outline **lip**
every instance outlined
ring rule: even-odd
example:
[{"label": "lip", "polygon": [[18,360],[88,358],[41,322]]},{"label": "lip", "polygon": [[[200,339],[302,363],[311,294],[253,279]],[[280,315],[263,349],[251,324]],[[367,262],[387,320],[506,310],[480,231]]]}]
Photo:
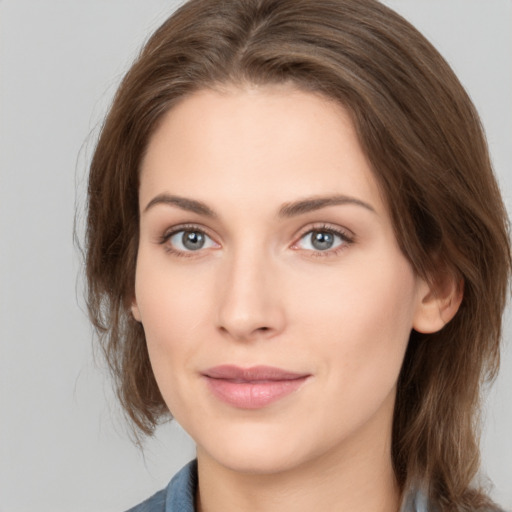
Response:
[{"label": "lip", "polygon": [[233,365],[221,365],[209,369],[202,373],[211,392],[222,401],[232,406],[243,409],[259,409],[271,404],[298,390],[311,375],[309,374],[292,372],[275,367],[267,366],[256,366],[248,368],[244,368]]}]

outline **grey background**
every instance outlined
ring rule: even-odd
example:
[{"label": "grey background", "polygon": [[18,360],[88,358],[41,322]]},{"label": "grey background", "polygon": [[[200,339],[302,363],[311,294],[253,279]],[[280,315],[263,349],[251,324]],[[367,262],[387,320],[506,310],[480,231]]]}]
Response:
[{"label": "grey background", "polygon": [[[97,128],[118,82],[143,41],[173,9],[176,3],[162,0],[0,0],[0,512],[36,511],[41,512],[122,511],[165,485],[173,473],[195,454],[191,443],[177,425],[165,426],[147,445],[143,454],[131,444],[100,358],[94,361],[93,338],[82,308],[79,258],[72,241],[75,196],[83,204],[86,168],[93,149]],[[414,23],[443,53],[466,86],[482,116],[497,172],[510,213],[512,209],[512,0],[388,0],[389,4]],[[486,401],[485,429],[482,440],[483,466],[496,486],[492,495],[507,508],[512,510],[512,328],[509,315],[505,333],[506,343],[501,374]]]}]

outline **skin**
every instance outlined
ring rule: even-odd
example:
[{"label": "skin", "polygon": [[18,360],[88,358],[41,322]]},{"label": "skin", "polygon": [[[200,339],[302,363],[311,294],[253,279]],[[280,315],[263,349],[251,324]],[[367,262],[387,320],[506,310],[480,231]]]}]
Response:
[{"label": "skin", "polygon": [[[246,86],[196,92],[168,112],[151,139],[140,173],[140,239],[132,313],[144,326],[153,371],[169,410],[196,442],[199,472],[198,511],[309,511],[313,510],[398,511],[400,497],[390,461],[391,427],[397,380],[411,328],[429,332],[440,329],[458,307],[449,285],[445,294],[434,293],[415,273],[397,245],[389,213],[346,110],[327,99],[286,85],[257,87]],[[298,390],[267,406],[252,410],[237,408],[218,399],[206,385],[202,372],[223,363],[245,367],[269,365],[309,376]],[[309,209],[283,212],[291,203],[334,196],[346,198]],[[182,245],[182,229],[206,234],[204,247],[193,251]],[[333,247],[321,251],[312,244],[311,232],[332,234]]]}]

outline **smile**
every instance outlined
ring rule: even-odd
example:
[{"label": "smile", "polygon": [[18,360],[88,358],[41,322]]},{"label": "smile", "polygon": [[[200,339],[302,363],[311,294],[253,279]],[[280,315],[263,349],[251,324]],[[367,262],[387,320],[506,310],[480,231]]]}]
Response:
[{"label": "smile", "polygon": [[243,409],[257,409],[262,408],[286,396],[299,389],[311,374],[302,374],[288,371],[273,367],[259,366],[248,368],[242,368],[231,365],[223,365],[208,369],[203,375],[210,390],[217,398],[232,406]]}]

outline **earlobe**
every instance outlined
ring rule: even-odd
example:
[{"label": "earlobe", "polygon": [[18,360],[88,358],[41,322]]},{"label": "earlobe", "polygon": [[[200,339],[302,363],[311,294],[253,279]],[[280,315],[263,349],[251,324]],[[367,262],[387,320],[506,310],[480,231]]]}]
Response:
[{"label": "earlobe", "polygon": [[131,309],[132,315],[136,321],[141,322],[141,318],[139,309],[137,303],[136,298],[134,298],[131,303]]},{"label": "earlobe", "polygon": [[420,298],[413,321],[413,329],[422,333],[433,333],[442,329],[447,323],[451,321],[457,312],[462,301],[464,284],[462,279],[458,279],[454,276],[445,274],[442,279],[439,279],[431,285],[423,280],[420,294]]}]

